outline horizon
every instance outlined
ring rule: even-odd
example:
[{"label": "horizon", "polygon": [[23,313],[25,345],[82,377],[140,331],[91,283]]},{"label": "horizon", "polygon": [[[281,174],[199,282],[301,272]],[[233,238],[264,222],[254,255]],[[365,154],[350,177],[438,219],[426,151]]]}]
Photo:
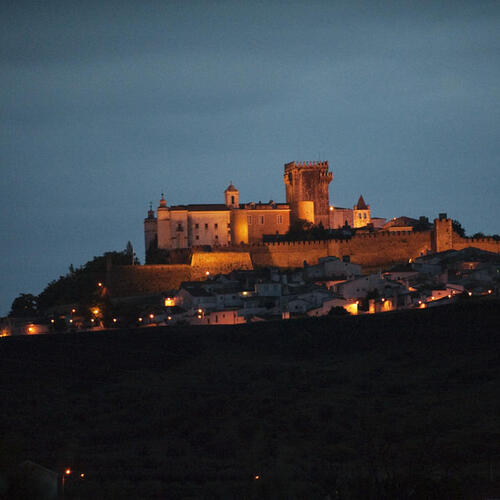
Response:
[{"label": "horizon", "polygon": [[460,222],[467,233],[500,234],[498,187],[500,69],[498,65],[500,6],[497,2],[423,2],[416,7],[408,2],[385,1],[376,6],[359,2],[298,2],[248,5],[242,2],[208,5],[203,3],[121,2],[45,5],[27,1],[3,6],[0,65],[4,90],[0,98],[4,116],[0,137],[3,171],[0,193],[5,207],[0,216],[3,238],[1,265],[0,316],[8,314],[12,301],[21,293],[39,294],[49,282],[107,251],[123,250],[129,240],[144,263],[143,221],[151,200],[154,210],[163,191],[168,205],[223,202],[223,191],[231,180],[240,192],[241,201],[284,201],[283,164],[292,161],[327,160],[334,176],[330,189],[330,205],[351,208],[362,194],[375,217],[426,216],[432,221],[441,212]]}]

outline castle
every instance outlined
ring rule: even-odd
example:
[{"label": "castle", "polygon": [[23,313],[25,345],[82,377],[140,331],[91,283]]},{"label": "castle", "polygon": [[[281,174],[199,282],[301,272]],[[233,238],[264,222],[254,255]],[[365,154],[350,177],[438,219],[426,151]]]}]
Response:
[{"label": "castle", "polygon": [[206,246],[215,247],[250,245],[259,244],[265,235],[283,235],[289,231],[291,224],[300,219],[316,225],[321,225],[326,229],[334,229],[347,225],[356,228],[365,227],[372,223],[370,208],[361,195],[357,204],[351,209],[331,206],[329,199],[329,186],[334,177],[326,160],[321,162],[291,162],[284,165],[284,181],[286,189],[286,203],[277,203],[271,200],[267,203],[239,203],[239,190],[231,182],[224,192],[224,204],[195,204],[167,206],[163,193],[156,214],[150,205],[144,224],[146,253],[155,248],[169,250]]}]

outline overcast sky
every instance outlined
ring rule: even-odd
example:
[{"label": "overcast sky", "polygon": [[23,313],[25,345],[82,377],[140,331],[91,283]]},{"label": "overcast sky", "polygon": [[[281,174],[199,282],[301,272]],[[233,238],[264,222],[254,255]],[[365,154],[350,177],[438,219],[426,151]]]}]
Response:
[{"label": "overcast sky", "polygon": [[332,204],[351,207],[362,193],[376,217],[435,215],[441,211],[460,221],[468,233],[500,233],[499,171],[500,141],[500,3],[496,1],[370,1],[236,2],[70,1],[22,2],[2,2],[0,13],[0,125],[1,205],[0,315],[7,314],[13,298],[22,292],[38,294],[49,281],[66,273],[70,264],[78,266],[108,250],[122,250],[129,239],[143,260],[143,221],[150,200],[156,207],[162,190],[169,204],[223,201],[223,192],[230,180],[240,189],[240,201],[284,201],[283,163],[295,160],[328,160],[334,175],[330,193]]}]

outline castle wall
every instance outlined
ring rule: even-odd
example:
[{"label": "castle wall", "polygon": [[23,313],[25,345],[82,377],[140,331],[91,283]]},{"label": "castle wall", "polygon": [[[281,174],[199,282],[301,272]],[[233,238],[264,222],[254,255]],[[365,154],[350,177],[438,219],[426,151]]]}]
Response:
[{"label": "castle wall", "polygon": [[165,292],[171,289],[178,288],[182,281],[187,281],[191,279],[191,267],[188,265],[146,265],[142,266],[112,266],[108,272],[106,278],[106,285],[113,297],[120,297],[153,293]]},{"label": "castle wall", "polygon": [[424,255],[431,250],[431,231],[413,232],[400,231],[398,232],[382,232],[356,235],[349,240],[336,241],[332,239],[332,244],[330,248],[330,254],[340,258],[345,255],[349,255],[351,262],[367,267],[381,266],[399,262],[404,262],[410,259]]},{"label": "castle wall", "polygon": [[235,269],[240,269],[249,270],[253,269],[252,261],[249,252],[225,251],[219,252],[194,252],[192,256],[191,265],[191,271],[192,279],[205,278],[207,270],[212,275],[223,273],[228,273]]},{"label": "castle wall", "polygon": [[284,234],[289,230],[290,224],[290,211],[288,208],[284,209],[277,208],[273,209],[264,208],[263,210],[257,204],[256,208],[246,209],[248,233],[248,240],[250,244],[254,243],[258,243],[262,241],[264,235]]},{"label": "castle wall", "polygon": [[310,265],[316,264],[321,257],[334,256],[340,258],[349,254],[351,262],[367,267],[372,267],[407,261],[411,258],[419,257],[431,250],[431,231],[425,232],[386,232],[357,235],[348,240],[309,241],[301,242],[284,242],[268,243],[251,248],[252,259],[254,266],[302,267],[305,261]]},{"label": "castle wall", "polygon": [[453,249],[460,250],[469,247],[473,247],[478,248],[482,250],[496,253],[500,253],[500,241],[494,239],[490,237],[480,238],[464,238],[460,236],[456,233],[453,233],[452,237],[453,241]]},{"label": "castle wall", "polygon": [[310,266],[318,263],[319,258],[328,256],[328,241],[300,241],[298,242],[284,242],[268,243],[252,247],[251,250],[252,259],[254,266],[274,266],[287,268],[288,267],[302,267],[306,261]]}]

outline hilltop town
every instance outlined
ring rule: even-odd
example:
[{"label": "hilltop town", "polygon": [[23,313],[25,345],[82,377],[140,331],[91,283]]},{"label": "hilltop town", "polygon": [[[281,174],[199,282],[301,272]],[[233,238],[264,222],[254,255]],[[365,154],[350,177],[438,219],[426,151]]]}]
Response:
[{"label": "hilltop town", "polygon": [[[369,314],[403,309],[432,307],[467,297],[498,294],[500,279],[500,242],[498,237],[465,238],[458,225],[442,213],[431,223],[425,216],[418,219],[401,217],[388,220],[373,216],[362,195],[352,209],[330,205],[329,185],[334,177],[327,162],[292,162],[284,165],[286,203],[240,203],[238,190],[231,182],[224,193],[225,204],[168,206],[163,194],[156,212],[150,207],[144,223],[146,265],[138,265],[131,246],[123,253],[108,254],[95,264],[71,273],[49,286],[42,300],[33,299],[31,305],[19,300],[9,316],[1,321],[1,335],[30,334],[60,331],[177,324],[208,325],[232,324],[345,314]],[[84,270],[85,286],[75,285]],[[74,287],[85,291],[63,292]]]}]

